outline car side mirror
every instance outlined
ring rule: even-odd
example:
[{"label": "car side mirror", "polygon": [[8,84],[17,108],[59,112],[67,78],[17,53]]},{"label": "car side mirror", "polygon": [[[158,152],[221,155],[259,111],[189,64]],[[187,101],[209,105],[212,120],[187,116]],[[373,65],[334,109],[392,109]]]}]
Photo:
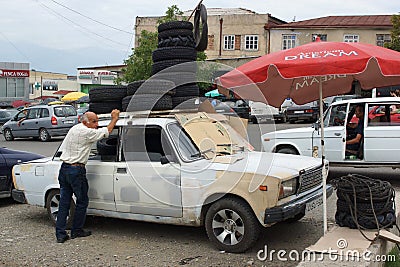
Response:
[{"label": "car side mirror", "polygon": [[166,164],[170,162],[173,162],[173,157],[170,155],[164,155],[166,156],[161,156],[160,161],[162,165]]},{"label": "car side mirror", "polygon": [[319,129],[320,125],[319,120],[318,122],[314,122],[312,125],[312,126],[317,132]]}]

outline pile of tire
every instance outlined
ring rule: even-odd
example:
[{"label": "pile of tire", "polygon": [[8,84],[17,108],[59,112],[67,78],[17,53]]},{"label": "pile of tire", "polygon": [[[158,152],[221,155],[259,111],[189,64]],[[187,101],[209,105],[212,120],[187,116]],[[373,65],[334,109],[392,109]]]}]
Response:
[{"label": "pile of tire", "polygon": [[90,88],[89,91],[89,110],[98,114],[106,113],[110,113],[113,109],[117,109],[122,110],[122,100],[127,94],[127,86],[116,85],[114,86],[105,86]]},{"label": "pile of tire", "polygon": [[350,174],[331,181],[337,190],[337,210],[335,216],[335,220],[338,225],[342,227],[345,226],[354,229],[369,229],[390,228],[395,224],[396,220],[394,204],[395,191],[389,182],[354,174]]}]

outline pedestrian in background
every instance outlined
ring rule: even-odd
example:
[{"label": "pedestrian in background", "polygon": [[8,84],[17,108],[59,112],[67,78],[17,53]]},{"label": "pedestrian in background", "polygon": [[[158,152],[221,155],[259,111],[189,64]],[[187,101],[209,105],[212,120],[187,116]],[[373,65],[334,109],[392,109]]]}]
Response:
[{"label": "pedestrian in background", "polygon": [[88,182],[86,176],[86,171],[85,166],[89,157],[92,144],[100,139],[107,138],[113,129],[119,117],[120,111],[115,109],[111,113],[111,121],[107,127],[98,129],[98,116],[92,112],[87,112],[81,117],[81,122],[70,129],[63,142],[64,145],[61,157],[62,164],[59,172],[60,196],[59,209],[56,224],[56,237],[58,243],[63,243],[70,238],[66,231],[66,225],[67,217],[69,213],[72,196],[74,194],[76,198],[76,204],[71,233],[71,238],[85,237],[91,235],[91,231],[83,230],[89,200],[88,195]]}]

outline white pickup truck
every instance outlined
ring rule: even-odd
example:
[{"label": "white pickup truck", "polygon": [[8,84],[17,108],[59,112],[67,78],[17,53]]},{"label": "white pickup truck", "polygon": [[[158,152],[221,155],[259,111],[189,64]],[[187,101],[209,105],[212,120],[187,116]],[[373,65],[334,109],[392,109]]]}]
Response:
[{"label": "white pickup truck", "polygon": [[[209,239],[221,250],[238,253],[245,251],[254,245],[260,234],[260,229],[284,221],[295,221],[301,219],[308,210],[321,203],[322,191],[322,171],[327,165],[323,166],[321,160],[308,157],[260,152],[255,152],[250,144],[232,127],[234,118],[229,119],[219,114],[193,113],[157,115],[143,118],[135,115],[123,114],[110,138],[101,140],[93,146],[92,153],[86,167],[89,186],[89,203],[88,214],[142,221],[180,225],[205,226]],[[55,222],[57,217],[59,194],[58,173],[61,163],[59,158],[64,149],[62,144],[53,157],[33,161],[15,166],[13,170],[14,189],[13,196],[16,201],[46,207],[50,218]],[[109,117],[100,117],[99,127],[105,127],[109,122]],[[328,186],[327,193],[331,194],[332,188]],[[68,220],[73,217],[73,208]]]}]

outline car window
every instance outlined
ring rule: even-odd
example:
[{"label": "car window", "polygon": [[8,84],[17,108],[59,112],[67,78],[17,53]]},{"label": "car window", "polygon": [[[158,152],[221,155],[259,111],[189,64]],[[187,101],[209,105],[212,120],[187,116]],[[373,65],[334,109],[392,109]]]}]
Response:
[{"label": "car window", "polygon": [[76,116],[77,114],[76,109],[75,111],[74,107],[70,106],[65,106],[67,107],[63,107],[65,116]]},{"label": "car window", "polygon": [[32,108],[34,109],[30,109],[29,108],[28,113],[26,118],[29,119],[35,119],[40,117],[40,109],[36,108]]},{"label": "car window", "polygon": [[396,105],[400,103],[380,103],[378,104],[369,104],[368,111],[368,126],[383,126],[396,125],[396,126],[400,125],[400,109],[398,109],[399,105]]},{"label": "car window", "polygon": [[41,118],[49,117],[49,110],[45,108],[42,108],[41,111]]},{"label": "car window", "polygon": [[190,138],[182,127],[175,123],[172,123],[167,125],[168,132],[169,132],[172,138],[174,144],[178,151],[178,152],[184,161],[192,161],[202,156],[201,155],[199,150],[197,147],[193,142],[191,138]]},{"label": "car window", "polygon": [[331,111],[330,113],[328,127],[331,126],[343,126],[345,122],[346,116],[346,114],[347,104],[343,104],[339,105],[335,105],[331,107]]}]

